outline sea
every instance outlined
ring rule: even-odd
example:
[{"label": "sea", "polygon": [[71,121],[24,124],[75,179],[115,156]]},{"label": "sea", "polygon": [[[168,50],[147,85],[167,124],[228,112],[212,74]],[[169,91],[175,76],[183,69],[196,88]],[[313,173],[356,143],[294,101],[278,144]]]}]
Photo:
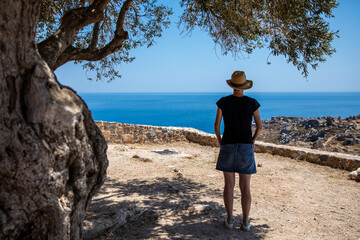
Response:
[{"label": "sea", "polygon": [[[214,122],[217,108],[216,103],[221,97],[230,95],[231,93],[222,93],[217,92],[215,93],[78,93],[85,101],[92,112],[94,120],[145,125],[186,127],[190,127],[210,133],[214,133]],[[249,92],[244,95],[257,99],[260,104],[260,115],[263,120],[276,116],[311,117],[319,117],[328,116],[345,118],[351,116],[356,116],[360,114],[360,92],[342,92],[282,93],[273,93]]]}]

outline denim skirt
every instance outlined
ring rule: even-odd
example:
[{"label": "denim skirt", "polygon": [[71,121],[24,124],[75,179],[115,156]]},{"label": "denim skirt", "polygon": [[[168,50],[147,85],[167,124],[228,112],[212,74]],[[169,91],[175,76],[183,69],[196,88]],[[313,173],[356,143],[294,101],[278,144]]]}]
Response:
[{"label": "denim skirt", "polygon": [[254,153],[253,144],[224,144],[226,145],[221,145],[219,154],[216,167],[217,170],[228,172],[234,172],[244,174],[252,174],[256,173],[256,167]]}]

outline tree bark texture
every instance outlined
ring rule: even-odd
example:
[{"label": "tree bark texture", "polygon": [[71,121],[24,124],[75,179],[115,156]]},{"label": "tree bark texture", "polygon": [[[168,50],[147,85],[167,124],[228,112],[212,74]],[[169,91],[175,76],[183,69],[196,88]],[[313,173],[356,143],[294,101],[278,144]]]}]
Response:
[{"label": "tree bark texture", "polygon": [[100,131],[95,124],[85,103],[73,90],[58,83],[54,74],[38,52],[35,40],[35,33],[39,12],[40,0],[0,0],[0,161],[0,239],[80,239],[82,222],[86,212],[86,208],[91,198],[104,181],[108,161],[106,155],[107,145]]}]

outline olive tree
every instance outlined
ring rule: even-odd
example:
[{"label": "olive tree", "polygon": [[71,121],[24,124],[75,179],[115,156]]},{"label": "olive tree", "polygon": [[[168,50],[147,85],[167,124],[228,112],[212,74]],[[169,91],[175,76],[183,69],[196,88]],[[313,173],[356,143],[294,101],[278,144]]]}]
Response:
[{"label": "olive tree", "polygon": [[[309,66],[316,68],[319,62],[325,61],[325,56],[334,53],[331,43],[336,33],[330,29],[326,18],[333,17],[332,11],[337,5],[335,0],[318,1],[320,0],[302,1],[297,0],[277,1],[247,0],[236,1],[232,0],[183,0],[179,2],[183,11],[179,21],[181,30],[190,32],[196,27],[209,33],[215,44],[220,46],[223,54],[231,53],[236,56],[244,52],[249,54],[256,48],[269,48],[269,55],[283,55],[307,77]],[[96,79],[104,78],[111,80],[120,75],[113,67],[122,62],[130,62],[135,58],[130,56],[130,50],[140,46],[152,46],[156,37],[161,37],[162,30],[170,25],[169,17],[172,13],[171,9],[163,4],[159,4],[154,0],[133,0],[123,1],[119,0],[94,2],[73,0],[61,1],[42,0],[42,4],[37,36],[39,51],[53,71],[65,63],[71,61],[82,64],[88,70],[96,70]]]},{"label": "olive tree", "polygon": [[[106,155],[107,145],[100,131],[96,126],[85,103],[72,89],[62,85],[57,81],[54,70],[71,61],[81,64],[88,70],[96,71],[96,79],[105,78],[112,80],[120,75],[114,67],[120,62],[132,62],[131,50],[140,46],[151,46],[169,24],[169,17],[173,12],[165,3],[154,0],[11,0],[0,0],[0,207],[0,239],[80,239],[82,221],[91,198],[104,181],[108,161]],[[191,31],[197,27],[209,33],[215,44],[220,46],[223,54],[251,53],[256,48],[269,48],[269,54],[283,55],[307,77],[309,66],[316,68],[318,63],[334,52],[331,43],[336,33],[329,28],[326,18],[333,17],[332,11],[338,4],[333,0],[180,0],[182,12],[179,23],[183,31]]]}]

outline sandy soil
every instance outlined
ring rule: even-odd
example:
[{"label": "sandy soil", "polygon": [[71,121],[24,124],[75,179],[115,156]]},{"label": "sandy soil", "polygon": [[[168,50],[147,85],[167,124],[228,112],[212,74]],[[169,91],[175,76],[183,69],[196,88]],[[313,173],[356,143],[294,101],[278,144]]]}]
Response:
[{"label": "sandy soil", "polygon": [[[360,183],[348,179],[346,171],[267,154],[255,154],[259,172],[252,177],[252,206],[250,217],[252,228],[250,232],[244,232],[239,229],[241,218],[240,191],[236,185],[234,212],[236,216],[235,229],[229,230],[224,228],[223,221],[226,216],[222,198],[223,178],[222,172],[215,170],[215,164],[218,148],[186,143],[176,143],[164,145],[110,145],[108,150],[109,164],[107,180],[93,200],[88,211],[93,216],[118,209],[130,208],[146,212],[141,219],[131,221],[123,226],[103,234],[99,239],[347,239],[356,240],[360,239]],[[180,154],[162,155],[155,152],[167,149],[178,152]],[[132,158],[136,154],[140,158]]]}]

